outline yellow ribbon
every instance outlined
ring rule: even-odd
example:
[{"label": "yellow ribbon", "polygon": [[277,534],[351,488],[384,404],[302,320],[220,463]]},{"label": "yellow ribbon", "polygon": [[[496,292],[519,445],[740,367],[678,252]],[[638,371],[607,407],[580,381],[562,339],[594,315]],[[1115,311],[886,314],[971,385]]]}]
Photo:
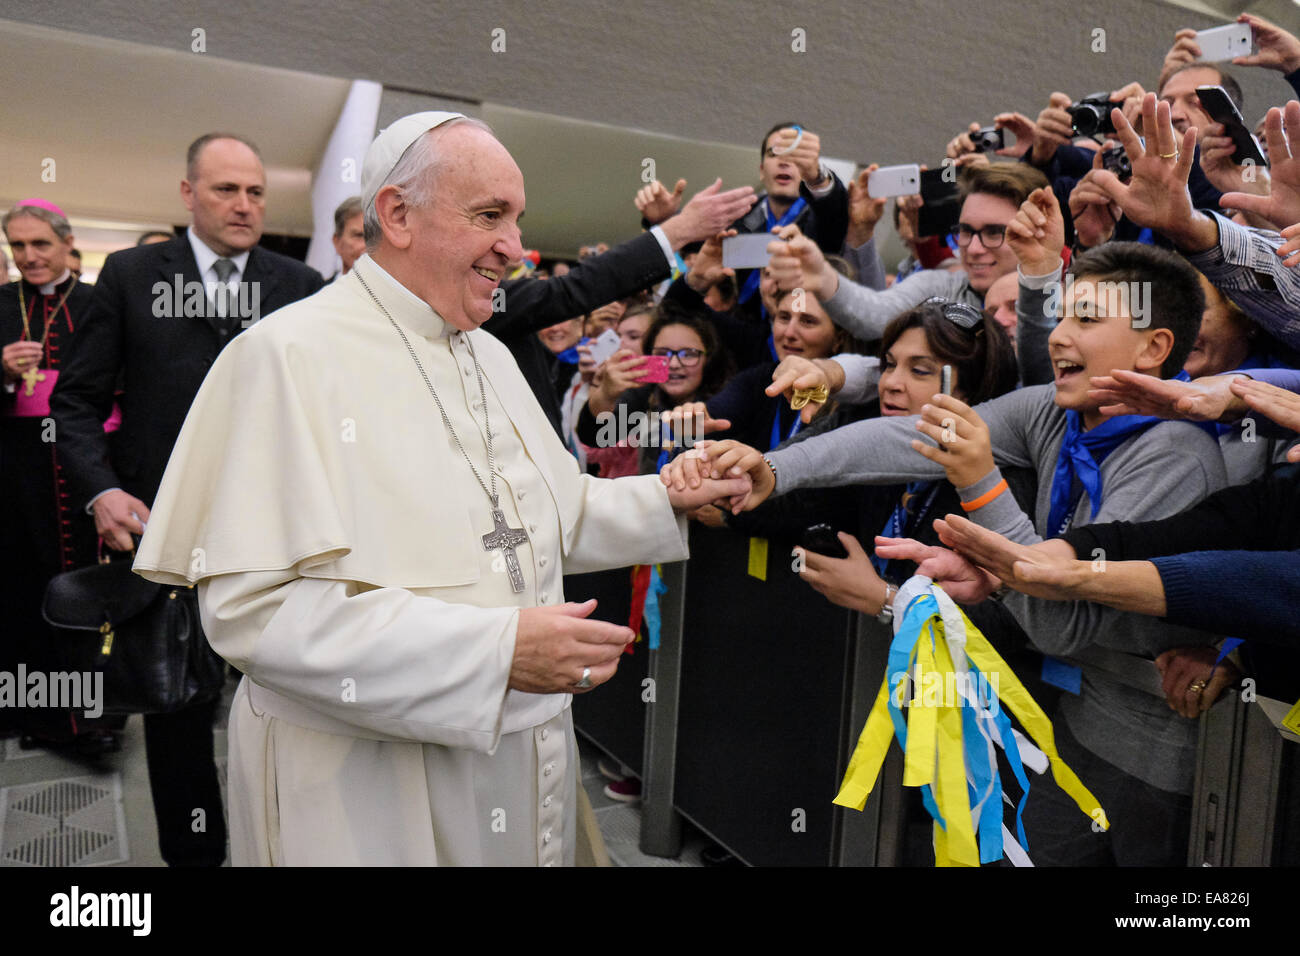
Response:
[{"label": "yellow ribbon", "polygon": [[[979,854],[972,823],[966,782],[960,706],[966,705],[960,697],[951,702],[957,706],[924,706],[918,680],[907,721],[908,732],[904,763],[904,786],[932,784],[936,804],[948,830],[934,824],[935,865],[979,866]],[[1051,721],[996,651],[962,611],[966,627],[966,653],[971,662],[999,689],[999,701],[1008,706],[1037,746],[1048,756],[1054,779],[1081,810],[1103,828],[1109,827],[1103,808],[1056,752]],[[885,676],[833,804],[862,810],[876,782],[894,732],[889,713],[889,680]],[[921,673],[953,673],[954,665],[946,644],[941,618],[937,614],[924,625],[908,665],[919,664]]]}]

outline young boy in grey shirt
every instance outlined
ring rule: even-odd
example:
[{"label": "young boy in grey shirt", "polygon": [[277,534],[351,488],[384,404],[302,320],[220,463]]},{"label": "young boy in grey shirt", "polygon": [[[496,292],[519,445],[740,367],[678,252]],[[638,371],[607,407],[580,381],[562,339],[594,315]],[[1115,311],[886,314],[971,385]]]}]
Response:
[{"label": "young boy in grey shirt", "polygon": [[[1205,301],[1194,271],[1178,256],[1152,246],[1112,242],[1075,260],[1072,286],[1035,289],[1023,282],[1021,294],[1046,309],[1065,306],[1049,341],[1056,383],[1021,389],[971,409],[949,397],[928,407],[921,417],[868,419],[763,456],[734,442],[718,442],[699,451],[719,474],[738,468],[752,477],[755,489],[735,506],[752,508],[769,495],[810,486],[892,483],[946,477],[957,487],[970,519],[1021,543],[1033,543],[1089,522],[1150,520],[1174,514],[1227,484],[1217,440],[1197,425],[1127,417],[1107,419],[1089,394],[1089,378],[1123,368],[1170,378],[1179,371],[1196,338]],[[1172,712],[1164,700],[1128,685],[1156,673],[1148,659],[1172,647],[1214,643],[1211,635],[1087,602],[1051,602],[1013,593],[1005,602],[1037,647],[1048,655],[1070,655],[1094,645],[1127,653],[1136,681],[1120,681],[1085,663],[1080,694],[1064,694],[1056,718],[1096,761],[1093,775],[1107,778],[1094,789],[1113,825],[1106,836],[1093,833],[1087,819],[1048,785],[1036,791],[1025,816],[1031,856],[1039,864],[1182,865],[1185,861],[1197,724]],[[1023,466],[1037,471],[1038,488],[1032,521],[1007,492],[998,467]],[[1042,274],[1052,251],[1022,243],[1021,274]],[[664,472],[665,483],[691,481],[703,458],[680,460]],[[1059,214],[1052,197],[1039,191],[1024,205]],[[940,448],[918,440],[918,431],[939,442]],[[1038,273],[1026,267],[1037,257]]]}]

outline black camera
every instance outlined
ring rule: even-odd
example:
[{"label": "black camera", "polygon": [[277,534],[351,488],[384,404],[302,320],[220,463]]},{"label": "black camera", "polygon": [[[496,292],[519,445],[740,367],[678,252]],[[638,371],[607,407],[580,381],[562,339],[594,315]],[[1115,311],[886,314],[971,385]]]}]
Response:
[{"label": "black camera", "polygon": [[1068,110],[1073,126],[1075,135],[1088,136],[1112,134],[1117,131],[1111,119],[1111,110],[1119,106],[1119,102],[1112,102],[1105,92],[1097,92],[1089,95],[1070,105]]},{"label": "black camera", "polygon": [[1123,146],[1115,146],[1102,151],[1102,164],[1103,168],[1112,172],[1122,182],[1128,182],[1132,175],[1132,164]]},{"label": "black camera", "polygon": [[1005,147],[1004,131],[996,127],[983,127],[969,135],[976,152],[982,153],[994,151]]}]

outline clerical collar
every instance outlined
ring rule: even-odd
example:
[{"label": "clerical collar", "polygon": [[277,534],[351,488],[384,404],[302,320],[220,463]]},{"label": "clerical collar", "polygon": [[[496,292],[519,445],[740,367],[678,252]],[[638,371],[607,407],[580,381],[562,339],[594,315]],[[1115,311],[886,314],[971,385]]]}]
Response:
[{"label": "clerical collar", "polygon": [[232,278],[238,280],[244,277],[250,252],[246,250],[240,254],[224,257],[220,256],[203,242],[196,234],[192,226],[186,231],[196,261],[201,279],[205,282],[215,277],[219,278],[213,270],[214,265],[219,258],[226,258],[234,263],[238,271]]},{"label": "clerical collar", "polygon": [[49,283],[44,284],[38,287],[41,294],[45,296],[53,295],[60,286],[72,276],[70,269],[65,268],[62,274],[55,280]]},{"label": "clerical collar", "polygon": [[[362,269],[361,276],[381,299],[396,321],[405,327],[428,339],[446,338],[458,331],[437,314],[428,303],[418,297],[369,256],[365,254],[354,263],[353,268],[341,281],[349,281],[358,268]],[[358,281],[357,290],[365,299],[370,300]]]}]

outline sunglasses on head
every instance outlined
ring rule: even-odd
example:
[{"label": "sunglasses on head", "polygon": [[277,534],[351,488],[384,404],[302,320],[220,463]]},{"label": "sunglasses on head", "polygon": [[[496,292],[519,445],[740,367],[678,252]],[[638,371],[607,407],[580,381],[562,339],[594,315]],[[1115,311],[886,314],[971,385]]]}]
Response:
[{"label": "sunglasses on head", "polygon": [[968,304],[949,301],[939,297],[932,297],[923,304],[937,304],[941,306],[941,312],[944,317],[959,327],[968,330],[975,328],[982,325],[983,317],[981,312]]}]

